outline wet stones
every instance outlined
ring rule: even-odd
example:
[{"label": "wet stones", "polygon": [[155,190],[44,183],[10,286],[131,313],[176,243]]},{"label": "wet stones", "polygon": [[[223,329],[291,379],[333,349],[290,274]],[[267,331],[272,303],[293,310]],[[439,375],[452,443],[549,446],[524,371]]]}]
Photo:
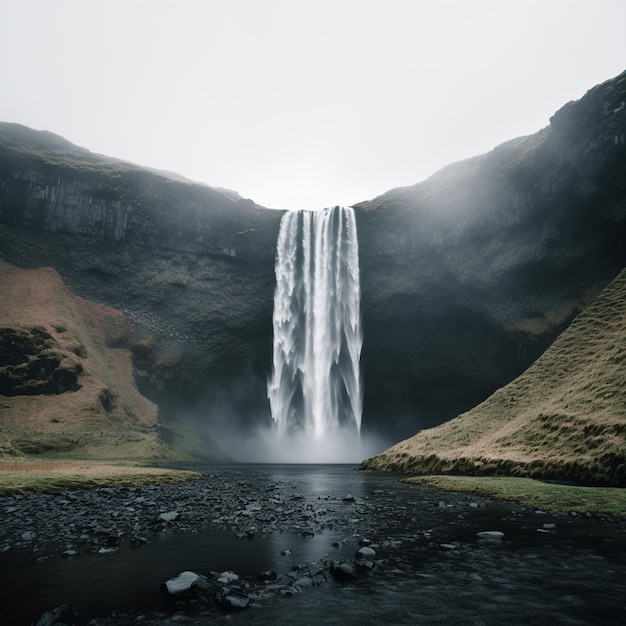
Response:
[{"label": "wet stones", "polygon": [[217,575],[216,579],[218,583],[229,584],[238,580],[239,580],[239,576],[231,571],[225,571]]},{"label": "wet stones", "polygon": [[358,577],[358,572],[354,563],[349,561],[331,561],[329,568],[329,572],[334,579],[341,582],[347,582],[356,580]]},{"label": "wet stones", "polygon": [[257,581],[265,583],[268,582],[276,581],[278,577],[277,573],[274,571],[265,571],[257,574]]},{"label": "wet stones", "polygon": [[188,593],[195,587],[202,589],[208,589],[208,582],[206,578],[191,571],[185,571],[166,581],[162,585],[162,592],[168,596],[179,596],[183,594]]},{"label": "wet stones", "polygon": [[363,546],[358,549],[355,556],[356,560],[370,560],[376,558],[376,551],[372,548],[368,546]]},{"label": "wet stones", "polygon": [[79,623],[80,615],[68,605],[61,605],[53,610],[43,614],[35,624],[35,626],[73,626]]},{"label": "wet stones", "polygon": [[78,556],[79,552],[73,549],[69,549],[64,551],[61,555],[64,558],[73,558],[77,556]]},{"label": "wet stones", "polygon": [[218,604],[222,609],[229,610],[241,610],[247,608],[250,603],[250,599],[245,590],[239,587],[224,587],[217,592],[216,596]]},{"label": "wet stones", "polygon": [[168,511],[170,512],[166,512],[159,514],[159,520],[166,522],[171,522],[179,518],[180,514],[178,511]]},{"label": "wet stones", "polygon": [[482,531],[477,533],[477,537],[481,540],[486,541],[497,542],[501,542],[504,536],[504,532],[492,530],[490,531]]}]

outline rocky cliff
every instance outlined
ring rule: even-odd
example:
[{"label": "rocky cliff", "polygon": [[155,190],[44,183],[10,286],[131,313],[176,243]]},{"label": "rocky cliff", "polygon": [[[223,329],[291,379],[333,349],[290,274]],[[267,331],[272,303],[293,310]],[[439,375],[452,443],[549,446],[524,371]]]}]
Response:
[{"label": "rocky cliff", "polygon": [[226,460],[207,436],[200,441],[197,433],[190,434],[187,426],[174,422],[164,423],[160,418],[157,406],[139,392],[134,379],[131,352],[121,344],[135,332],[126,317],[117,310],[79,298],[70,292],[54,269],[23,270],[0,260],[0,456],[44,453],[50,456],[81,458],[118,459],[136,461]]},{"label": "rocky cliff", "polygon": [[[407,436],[410,428],[431,426],[473,406],[527,368],[583,308],[626,264],[626,72],[590,90],[580,101],[568,103],[551,118],[549,126],[535,134],[510,141],[481,156],[450,165],[420,184],[395,190],[357,206],[363,292],[365,405],[369,415],[386,415],[385,428]],[[412,423],[401,420],[404,415],[414,415]]]},{"label": "rocky cliff", "polygon": [[[626,264],[626,73],[591,90],[579,101],[566,104],[539,133],[505,143],[486,154],[449,166],[422,183],[392,191],[355,207],[360,245],[363,326],[364,428],[395,440],[466,411],[528,367],[572,319]],[[215,431],[226,421],[238,420],[243,426],[269,420],[265,386],[270,369],[274,254],[281,213],[264,208],[231,192],[192,183],[175,176],[93,154],[58,137],[10,124],[1,124],[0,137],[0,257],[21,267],[53,266],[79,296],[117,308],[133,319],[138,331],[132,345],[136,377],[141,390],[167,414],[197,415]]]},{"label": "rocky cliff", "polygon": [[[234,405],[246,405],[252,399],[262,405],[265,397],[265,378],[271,356],[271,319],[273,302],[275,246],[281,214],[258,206],[230,191],[199,185],[170,174],[153,171],[91,153],[49,133],[41,133],[14,124],[0,125],[0,230],[2,258],[24,268],[46,265],[56,268],[70,287],[84,298],[112,306],[128,315],[138,330],[132,344],[137,382],[144,393],[159,404],[164,414],[206,414],[219,394],[222,412],[226,409],[222,390],[245,384],[244,393],[232,395]],[[236,408],[237,415],[249,415],[248,411]]]}]

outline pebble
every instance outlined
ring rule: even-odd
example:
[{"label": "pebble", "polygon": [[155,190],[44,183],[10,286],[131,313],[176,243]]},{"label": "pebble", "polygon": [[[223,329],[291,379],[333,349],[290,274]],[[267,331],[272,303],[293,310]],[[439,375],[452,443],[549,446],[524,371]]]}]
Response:
[{"label": "pebble", "polygon": [[218,575],[217,581],[223,584],[227,584],[239,580],[239,576],[231,571],[225,571]]},{"label": "pebble", "polygon": [[477,536],[481,539],[485,540],[498,541],[503,539],[504,533],[500,531],[482,531],[477,533]]},{"label": "pebble", "polygon": [[[324,557],[310,563],[300,563],[290,571],[278,570],[278,561],[288,570],[292,562],[268,557],[266,568],[277,567],[277,571],[268,569],[243,581],[235,572],[202,572],[204,589],[193,585],[192,600],[176,597],[172,606],[185,602],[191,611],[196,604],[231,611],[253,606],[267,597],[291,597],[330,580],[345,583],[367,576],[403,578],[416,554],[427,556],[439,547],[451,551],[449,562],[458,558],[460,544],[453,539],[475,533],[471,518],[482,513],[487,501],[473,495],[471,500],[446,496],[424,489],[428,498],[419,517],[392,491],[379,489],[358,500],[351,494],[299,493],[302,487],[286,481],[277,481],[261,471],[253,475],[235,468],[207,468],[202,479],[175,485],[149,485],[133,488],[124,487],[22,496],[5,496],[0,499],[0,511],[12,510],[11,515],[2,516],[0,550],[32,555],[53,554],[57,557],[89,552],[112,556],[134,543],[147,543],[157,540],[160,532],[230,531],[243,538],[291,533],[290,546],[279,553],[285,558],[302,545],[304,538],[322,537],[331,530],[335,558]],[[505,536],[501,531],[486,530],[477,533],[478,539],[497,543]],[[555,529],[545,523],[540,530],[547,533]],[[527,533],[534,533],[536,523],[532,520]],[[457,516],[462,512],[467,515],[465,522]],[[346,558],[345,547],[354,559]],[[242,550],[255,545],[243,543]],[[534,511],[524,508],[526,516]],[[460,534],[450,533],[455,527]]]},{"label": "pebble", "polygon": [[179,595],[188,591],[201,580],[201,576],[191,571],[184,571],[177,576],[166,581],[163,585],[162,589],[170,595]]},{"label": "pebble", "polygon": [[371,559],[376,557],[376,553],[375,550],[367,546],[365,546],[358,549],[355,555],[357,559]]}]

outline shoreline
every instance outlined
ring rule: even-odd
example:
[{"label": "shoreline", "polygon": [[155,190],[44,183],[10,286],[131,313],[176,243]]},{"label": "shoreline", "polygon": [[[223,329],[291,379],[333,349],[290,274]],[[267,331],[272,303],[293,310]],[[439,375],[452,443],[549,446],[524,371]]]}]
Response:
[{"label": "shoreline", "polygon": [[[135,464],[115,460],[105,461],[41,458],[0,459],[0,496],[41,494],[80,489],[95,489],[105,487],[137,487],[153,484],[169,485],[202,478],[201,472],[181,467]],[[397,473],[397,480],[415,485],[424,484],[445,491],[479,495],[518,503],[553,513],[576,512],[580,514],[589,513],[618,520],[626,520],[626,489],[615,487],[594,487],[553,483],[522,477],[492,476],[483,477],[456,475],[414,475]]]},{"label": "shoreline", "polygon": [[149,484],[170,484],[201,478],[201,473],[185,469],[177,469],[112,461],[71,460],[61,459],[38,459],[27,458],[16,460],[0,459],[0,496],[41,494],[80,489],[93,489],[105,487],[136,487]]},{"label": "shoreline", "polygon": [[[523,603],[529,595],[524,580],[536,594],[536,577],[561,580],[564,557],[572,569],[571,580],[576,581],[602,558],[598,581],[587,582],[589,590],[611,588],[622,565],[610,560],[622,553],[626,540],[625,524],[593,515],[548,514],[499,499],[463,493],[448,493],[428,485],[408,485],[402,476],[358,471],[356,467],[246,466],[197,466],[202,479],[173,484],[108,487],[0,497],[0,508],[4,514],[0,545],[4,586],[11,601],[0,610],[14,624],[30,624],[45,612],[67,605],[82,615],[81,625],[120,626],[130,623],[163,624],[176,617],[192,625],[235,619],[228,599],[261,609],[232,624],[268,615],[297,618],[291,607],[297,602],[315,610],[306,624],[321,623],[345,604],[346,594],[353,594],[346,616],[363,609],[363,620],[370,614],[362,601],[363,589],[373,586],[382,593],[379,609],[394,624],[401,615],[397,611],[398,584],[403,585],[402,601],[411,600],[416,585],[425,578],[442,583],[430,595],[435,606],[440,604],[439,592],[448,597],[450,585],[479,585],[473,597],[484,598],[507,567],[519,591],[513,614],[524,608],[530,620],[536,608]],[[170,603],[162,598],[162,584],[183,572],[198,574],[204,586]],[[20,590],[34,582],[35,575],[43,581],[35,601],[24,604]],[[588,614],[598,609],[583,589]],[[338,603],[326,608],[315,599],[322,596]],[[499,621],[502,616],[502,604],[497,602],[491,608]],[[570,610],[569,599],[551,616]],[[519,583],[520,567],[529,575]],[[100,471],[116,466],[97,464]],[[24,473],[36,471],[23,463]],[[414,610],[424,610],[422,598]],[[467,577],[479,571],[481,579]],[[128,590],[136,599],[124,599]]]}]

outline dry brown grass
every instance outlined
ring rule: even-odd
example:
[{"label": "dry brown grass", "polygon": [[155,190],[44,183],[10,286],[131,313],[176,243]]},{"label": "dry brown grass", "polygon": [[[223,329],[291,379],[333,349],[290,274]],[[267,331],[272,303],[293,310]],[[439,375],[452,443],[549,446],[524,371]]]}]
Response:
[{"label": "dry brown grass", "polygon": [[21,494],[101,487],[106,486],[135,486],[152,483],[172,483],[199,478],[202,475],[191,471],[109,464],[90,461],[67,461],[57,462],[12,460],[14,461],[0,461],[0,495]]},{"label": "dry brown grass", "polygon": [[436,428],[423,431],[364,463],[365,469],[382,469],[414,473],[503,474],[574,481],[591,484],[626,484],[626,269],[615,280],[571,325],[526,372],[470,411]]},{"label": "dry brown grass", "polygon": [[157,433],[158,407],[141,394],[135,384],[130,350],[117,347],[130,330],[122,312],[78,298],[68,290],[56,272],[49,268],[25,271],[0,260],[0,326],[27,328],[39,327],[45,329],[54,340],[57,352],[64,357],[64,363],[79,363],[83,370],[78,379],[80,390],[54,395],[0,396],[0,456],[40,454],[73,458],[118,459],[153,461],[167,459],[184,461],[187,457],[174,451],[160,440]]}]

